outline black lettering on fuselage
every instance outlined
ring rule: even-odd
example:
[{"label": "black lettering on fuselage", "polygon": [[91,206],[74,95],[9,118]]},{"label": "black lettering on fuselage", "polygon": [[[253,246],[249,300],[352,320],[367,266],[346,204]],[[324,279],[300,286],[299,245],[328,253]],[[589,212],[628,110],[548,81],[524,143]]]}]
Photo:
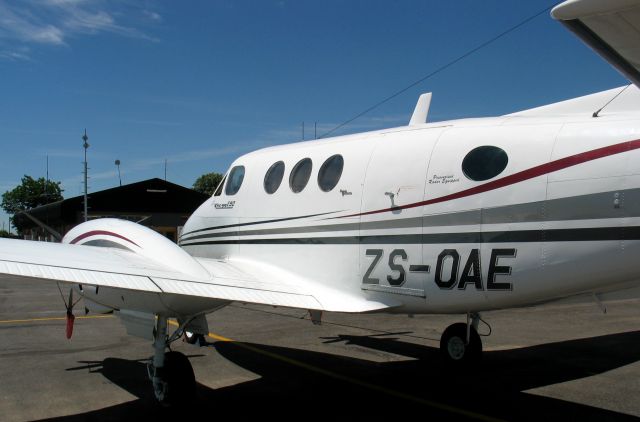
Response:
[{"label": "black lettering on fuselage", "polygon": [[402,249],[395,249],[390,253],[388,264],[391,271],[398,272],[397,278],[392,277],[392,275],[388,275],[387,278],[388,283],[392,286],[398,287],[403,285],[406,278],[406,274],[403,265],[395,263],[396,257],[400,257],[404,261],[408,260],[407,253]]},{"label": "black lettering on fuselage", "polygon": [[365,252],[366,256],[374,256],[373,260],[363,277],[363,284],[379,284],[379,279],[375,278],[370,278],[371,273],[373,272],[376,266],[384,254],[382,249],[367,249]]},{"label": "black lettering on fuselage", "polygon": [[[436,285],[442,289],[450,289],[454,287],[457,281],[457,275],[459,263],[459,256],[458,252],[454,249],[446,249],[441,252],[438,256],[436,267],[435,277],[435,281]],[[447,280],[443,280],[442,270],[443,271],[444,262],[446,258],[451,258],[453,261],[451,267],[451,272]]]},{"label": "black lettering on fuselage", "polygon": [[509,282],[496,282],[495,280],[497,275],[511,275],[511,266],[497,266],[499,258],[512,258],[516,256],[516,249],[493,249],[491,255],[490,263],[487,280],[487,290],[498,291],[512,291],[512,284]]},{"label": "black lettering on fuselage", "polygon": [[[476,291],[485,291],[484,280],[486,280],[486,291],[513,291],[513,283],[503,280],[504,276],[509,276],[512,272],[512,266],[498,265],[500,259],[515,258],[518,250],[511,248],[492,249],[488,273],[483,274],[480,249],[471,249],[458,279],[461,256],[457,249],[445,249],[438,255],[434,277],[435,284],[442,290],[451,290],[457,286],[457,290],[466,290],[469,285],[473,285]],[[389,254],[388,263],[389,271],[385,277],[390,287],[401,287],[407,282],[407,271],[404,265],[410,259],[405,249],[395,249]],[[366,257],[373,257],[363,277],[362,284],[380,285],[380,279],[371,276],[384,255],[384,249],[365,249]],[[429,273],[429,265],[419,264],[409,265],[409,271]],[[495,281],[498,276],[500,281]]]},{"label": "black lettering on fuselage", "polygon": [[458,285],[458,289],[462,290],[466,289],[467,284],[473,284],[477,290],[483,290],[483,286],[481,269],[479,249],[472,249],[462,272]]}]

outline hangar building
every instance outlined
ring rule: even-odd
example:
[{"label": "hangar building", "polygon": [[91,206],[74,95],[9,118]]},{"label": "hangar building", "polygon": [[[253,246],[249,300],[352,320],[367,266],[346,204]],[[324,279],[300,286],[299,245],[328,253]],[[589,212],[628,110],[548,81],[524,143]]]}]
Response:
[{"label": "hangar building", "polygon": [[[154,178],[88,194],[88,219],[92,219],[109,217],[124,219],[140,223],[153,229],[175,242],[180,234],[183,225],[196,208],[208,199],[208,195],[193,190],[158,178]],[[72,228],[83,221],[83,196],[81,195],[34,208],[28,211],[33,217],[64,236]],[[16,215],[25,226],[24,238],[30,240],[55,241],[55,237],[25,215]]]}]

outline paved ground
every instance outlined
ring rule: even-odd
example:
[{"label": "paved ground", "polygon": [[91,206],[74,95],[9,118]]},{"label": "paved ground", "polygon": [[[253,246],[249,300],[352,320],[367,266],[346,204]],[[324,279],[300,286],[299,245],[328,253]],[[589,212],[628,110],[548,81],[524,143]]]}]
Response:
[{"label": "paved ground", "polygon": [[486,352],[481,366],[464,372],[452,372],[440,363],[437,347],[440,333],[452,322],[463,321],[461,317],[425,316],[362,316],[326,315],[323,326],[313,326],[301,311],[235,304],[209,316],[210,329],[215,334],[234,340],[229,342],[210,337],[207,346],[198,348],[178,341],[173,348],[189,355],[199,384],[197,400],[191,405],[169,411],[154,405],[144,362],[153,353],[149,342],[128,336],[116,317],[77,319],[73,340],[64,338],[64,309],[56,285],[0,277],[0,421],[41,420],[154,420],[190,418],[250,417],[296,419],[349,417],[400,418],[416,417],[440,420],[476,419],[487,420],[531,420],[567,418],[578,420],[626,420],[640,416],[640,300],[625,300],[609,303],[606,316],[592,303],[560,305],[486,313],[494,334],[483,338]]}]

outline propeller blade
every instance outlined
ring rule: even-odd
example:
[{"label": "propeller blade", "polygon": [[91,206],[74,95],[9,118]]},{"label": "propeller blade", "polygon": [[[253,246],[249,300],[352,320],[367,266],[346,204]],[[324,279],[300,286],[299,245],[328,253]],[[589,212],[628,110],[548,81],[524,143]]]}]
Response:
[{"label": "propeller blade", "polygon": [[67,310],[66,329],[66,338],[70,340],[73,334],[73,329],[74,325],[75,317],[71,311],[72,310]]},{"label": "propeller blade", "polygon": [[72,310],[73,304],[73,288],[71,288],[70,291],[69,295],[69,299],[67,309],[68,312]]}]

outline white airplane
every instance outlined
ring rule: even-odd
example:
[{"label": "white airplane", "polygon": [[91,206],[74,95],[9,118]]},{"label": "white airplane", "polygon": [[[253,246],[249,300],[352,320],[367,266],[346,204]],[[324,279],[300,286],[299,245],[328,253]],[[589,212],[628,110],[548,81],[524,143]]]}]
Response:
[{"label": "white airplane", "polygon": [[[551,13],[632,81],[633,85],[499,117],[426,123],[430,94],[421,96],[408,126],[263,149],[237,158],[213,196],[188,219],[178,246],[152,230],[127,221],[103,218],[78,225],[58,244],[16,240],[0,240],[0,273],[70,283],[92,312],[117,311],[130,333],[153,339],[155,352],[149,371],[157,400],[168,403],[195,389],[193,370],[184,355],[166,351],[169,344],[187,332],[194,338],[208,332],[205,316],[235,301],[307,309],[316,323],[323,312],[422,314],[466,314],[466,322],[450,325],[441,337],[442,354],[450,363],[474,362],[483,349],[478,331],[481,311],[525,306],[585,293],[601,298],[608,292],[640,286],[640,100],[640,3],[636,0],[569,0],[555,7]],[[167,318],[177,318],[180,327],[168,336]],[[73,292],[68,307],[70,336],[73,322]]]}]

